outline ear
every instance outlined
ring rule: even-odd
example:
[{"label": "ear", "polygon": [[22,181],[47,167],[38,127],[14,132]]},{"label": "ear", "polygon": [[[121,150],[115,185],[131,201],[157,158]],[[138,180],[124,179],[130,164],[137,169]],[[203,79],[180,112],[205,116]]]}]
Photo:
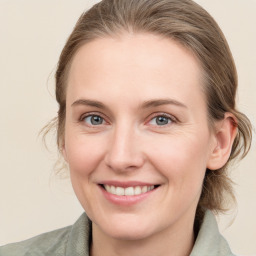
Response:
[{"label": "ear", "polygon": [[211,152],[211,154],[208,161],[207,168],[211,170],[215,170],[220,168],[224,166],[228,160],[229,159],[232,148],[233,143],[235,138],[237,134],[237,121],[234,115],[228,112],[227,112],[222,120],[216,123],[215,130],[214,138],[216,143],[214,143],[214,147]]}]

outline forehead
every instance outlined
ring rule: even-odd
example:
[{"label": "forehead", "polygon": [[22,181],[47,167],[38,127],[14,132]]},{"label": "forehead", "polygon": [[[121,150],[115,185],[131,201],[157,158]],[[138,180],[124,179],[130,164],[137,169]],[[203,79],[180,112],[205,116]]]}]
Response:
[{"label": "forehead", "polygon": [[142,96],[142,91],[144,99],[155,97],[161,97],[167,93],[174,98],[188,101],[191,96],[196,93],[201,97],[204,97],[201,88],[201,68],[199,62],[192,52],[180,45],[176,41],[151,34],[127,34],[117,37],[109,37],[94,40],[82,46],[77,52],[71,65],[68,82],[68,93],[73,97],[77,97],[82,90],[92,97],[103,97],[107,94],[113,93],[117,97],[129,97]]}]

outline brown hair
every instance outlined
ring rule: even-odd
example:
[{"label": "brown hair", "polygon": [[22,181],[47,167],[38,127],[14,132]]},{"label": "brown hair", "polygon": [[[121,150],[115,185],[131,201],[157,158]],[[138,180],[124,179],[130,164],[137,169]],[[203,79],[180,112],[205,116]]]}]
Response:
[{"label": "brown hair", "polygon": [[201,7],[191,0],[103,0],[84,13],[79,19],[73,31],[68,39],[59,59],[56,75],[56,97],[59,107],[57,122],[57,143],[60,151],[63,145],[65,121],[66,103],[66,83],[71,63],[74,56],[79,48],[86,43],[101,37],[118,36],[125,32],[132,33],[151,33],[173,39],[192,51],[197,57],[201,63],[204,80],[204,91],[207,98],[209,122],[212,125],[214,121],[223,119],[225,112],[230,112],[235,116],[238,133],[233,144],[231,155],[227,163],[221,168],[215,171],[207,170],[206,171],[201,197],[198,205],[197,214],[199,218],[206,208],[219,212],[225,210],[225,203],[228,194],[234,199],[232,187],[232,183],[227,174],[227,167],[230,162],[239,155],[243,158],[247,153],[251,144],[251,126],[250,122],[245,115],[237,111],[235,102],[237,87],[237,75],[235,65],[228,45],[222,32],[212,17]]}]

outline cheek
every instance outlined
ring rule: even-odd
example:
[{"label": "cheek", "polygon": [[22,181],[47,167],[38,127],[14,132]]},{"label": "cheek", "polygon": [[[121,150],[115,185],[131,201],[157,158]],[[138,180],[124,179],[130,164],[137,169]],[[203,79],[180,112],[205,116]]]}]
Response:
[{"label": "cheek", "polygon": [[201,187],[205,172],[207,163],[208,155],[208,141],[207,136],[201,136],[199,141],[196,136],[194,137],[190,137],[174,136],[167,139],[160,141],[154,143],[154,147],[151,147],[151,151],[149,154],[151,155],[151,159],[155,166],[168,180],[168,182],[178,187],[195,188]]},{"label": "cheek", "polygon": [[73,135],[67,135],[67,138],[65,146],[68,164],[70,169],[71,175],[83,176],[87,176],[96,169],[98,165],[101,161],[104,156],[104,139],[91,136],[87,136],[80,134],[79,136]]},{"label": "cheek", "polygon": [[94,172],[102,161],[104,155],[103,150],[103,140],[88,136],[84,136],[84,134],[80,134],[79,136],[67,134],[68,138],[65,145],[70,173],[71,182],[75,193],[78,199],[85,210],[89,215],[94,206],[92,205],[94,201],[91,197],[95,194],[93,190],[95,186],[91,186],[94,181],[93,176]]}]

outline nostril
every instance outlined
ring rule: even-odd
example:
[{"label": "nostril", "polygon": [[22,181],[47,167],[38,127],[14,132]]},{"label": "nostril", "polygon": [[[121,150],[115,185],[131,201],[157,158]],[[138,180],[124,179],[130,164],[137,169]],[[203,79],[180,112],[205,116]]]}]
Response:
[{"label": "nostril", "polygon": [[135,164],[130,162],[130,161],[115,161],[111,162],[108,162],[107,165],[109,168],[115,171],[119,172],[123,172],[136,170],[142,166],[138,164],[138,165]]},{"label": "nostril", "polygon": [[[116,143],[108,150],[110,151],[106,152],[104,161],[107,166],[111,169],[117,172],[121,172],[137,170],[137,169],[142,167],[145,161],[144,156],[138,149],[136,146],[132,147],[128,145],[128,146],[124,143],[118,142],[120,143]],[[120,145],[120,144],[124,144],[125,145]]]}]

